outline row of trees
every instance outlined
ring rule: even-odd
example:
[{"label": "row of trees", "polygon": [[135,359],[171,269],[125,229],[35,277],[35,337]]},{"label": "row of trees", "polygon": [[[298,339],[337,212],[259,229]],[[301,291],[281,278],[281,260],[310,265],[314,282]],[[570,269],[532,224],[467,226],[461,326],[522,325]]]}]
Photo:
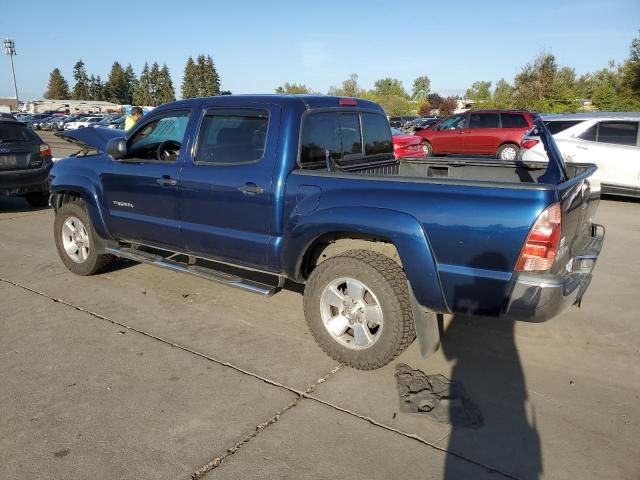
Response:
[{"label": "row of trees", "polygon": [[631,43],[629,56],[621,65],[610,61],[607,67],[591,73],[587,73],[577,77],[574,69],[566,66],[559,66],[553,54],[545,52],[540,53],[532,62],[527,64],[514,79],[513,86],[501,78],[492,91],[490,81],[477,81],[466,91],[466,98],[476,101],[474,107],[483,108],[489,107],[500,108],[512,107],[553,113],[572,112],[581,109],[585,100],[590,100],[593,106],[601,111],[640,111],[640,38],[634,38]]},{"label": "row of trees", "polygon": [[[493,89],[491,81],[475,81],[468,90],[464,98],[475,101],[473,108],[519,108],[548,113],[574,112],[583,109],[586,101],[591,101],[593,106],[601,111],[640,111],[640,38],[634,38],[631,43],[629,58],[621,64],[609,63],[607,68],[578,76],[572,67],[559,66],[554,55],[543,51],[531,62],[525,65],[515,77],[512,85],[504,79],[497,80]],[[428,115],[436,108],[443,117],[454,112],[459,97],[443,97],[430,91],[430,79],[425,75],[415,79],[410,93],[405,90],[401,81],[394,78],[385,78],[375,81],[373,89],[367,90],[358,85],[358,76],[354,73],[339,86],[330,88],[327,94],[371,99],[381,104],[388,115],[420,114]],[[286,83],[276,89],[276,93],[314,93],[306,85]]]},{"label": "row of trees", "polygon": [[[161,67],[156,61],[150,66],[146,62],[138,77],[130,63],[125,68],[117,61],[113,63],[107,81],[103,82],[100,75],[88,74],[85,63],[80,59],[73,67],[73,78],[75,82],[72,89],[57,67],[51,72],[45,98],[62,100],[69,99],[95,101],[103,100],[123,105],[130,104],[149,106],[156,106],[176,100],[175,91],[168,66],[164,63]],[[205,56],[201,54],[195,60],[190,56],[186,62],[182,86],[182,98],[218,95],[231,92],[220,92],[220,79],[211,56]]]}]

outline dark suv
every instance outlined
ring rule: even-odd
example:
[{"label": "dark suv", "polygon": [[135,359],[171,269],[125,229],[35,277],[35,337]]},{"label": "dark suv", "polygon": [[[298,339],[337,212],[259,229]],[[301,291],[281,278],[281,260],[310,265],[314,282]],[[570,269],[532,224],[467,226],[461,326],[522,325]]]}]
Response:
[{"label": "dark suv", "polygon": [[456,154],[495,155],[499,160],[512,161],[518,158],[521,140],[525,132],[533,127],[534,116],[531,112],[516,110],[476,110],[454,115],[443,120],[431,128],[415,133],[423,139],[423,148],[427,156],[434,154]]},{"label": "dark suv", "polygon": [[47,178],[52,165],[51,149],[41,138],[23,123],[13,120],[0,119],[0,195],[24,196],[31,206],[46,206],[48,202],[48,193]]}]

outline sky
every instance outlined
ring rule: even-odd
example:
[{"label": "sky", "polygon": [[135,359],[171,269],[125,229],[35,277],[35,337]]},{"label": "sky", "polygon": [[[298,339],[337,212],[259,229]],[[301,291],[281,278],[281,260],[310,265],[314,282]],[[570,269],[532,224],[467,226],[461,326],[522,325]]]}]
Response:
[{"label": "sky", "polygon": [[[372,88],[375,80],[386,77],[399,78],[409,91],[414,78],[427,74],[431,80],[431,90],[444,95],[463,93],[476,80],[496,81],[503,77],[511,82],[514,76],[543,49],[554,54],[559,64],[574,67],[578,75],[605,67],[610,59],[619,63],[628,57],[631,40],[640,35],[640,0],[540,0],[535,2],[479,0],[434,1],[328,0],[313,2],[301,0],[180,1],[156,0],[43,1],[5,0],[0,3],[0,35],[15,38],[17,55],[14,59],[20,99],[42,98],[51,71],[58,66],[72,87],[72,65],[82,58],[89,73],[99,74],[105,81],[113,61],[132,65],[138,75],[145,62],[168,63],[178,98],[186,58],[200,54],[212,55],[224,89],[237,93],[270,93],[285,82],[301,83],[324,94],[332,84],[337,86],[352,73],[357,73],[361,87]],[[14,96],[8,55],[0,59],[0,97]]]}]

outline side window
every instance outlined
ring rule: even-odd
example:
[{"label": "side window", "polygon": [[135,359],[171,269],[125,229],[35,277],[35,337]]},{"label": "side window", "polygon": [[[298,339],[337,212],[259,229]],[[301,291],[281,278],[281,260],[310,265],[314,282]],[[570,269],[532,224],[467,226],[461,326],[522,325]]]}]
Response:
[{"label": "side window", "polygon": [[597,138],[597,132],[598,124],[594,124],[581,134],[579,136],[581,139],[595,142]]},{"label": "side window", "polygon": [[326,166],[326,152],[328,151],[331,157],[336,160],[340,159],[342,154],[342,148],[340,138],[340,125],[337,113],[327,112],[310,114],[306,117],[303,123],[303,131],[301,141],[301,146],[300,163],[303,168],[311,168],[315,166]]},{"label": "side window", "polygon": [[598,128],[597,143],[606,143],[620,145],[635,146],[637,141],[638,129],[638,122],[601,122]]},{"label": "side window", "polygon": [[[579,121],[548,121],[544,122],[547,127],[553,136],[554,135],[578,124],[582,122],[578,120]],[[503,116],[503,125],[504,123],[504,114]]]},{"label": "side window", "polygon": [[198,137],[198,142],[194,159],[196,164],[223,165],[233,165],[257,162],[264,156],[269,118],[268,110],[234,109],[230,110],[212,110],[207,112],[203,120]]},{"label": "side window", "polygon": [[501,114],[502,124],[502,128],[528,128],[528,124],[524,116],[519,114],[504,113]]},{"label": "side window", "polygon": [[158,161],[175,162],[179,156],[189,118],[189,112],[186,111],[168,113],[152,120],[140,128],[128,142],[127,154],[126,159],[138,159],[152,161]]},{"label": "side window", "polygon": [[498,114],[477,114],[471,113],[469,116],[469,129],[497,128],[499,127],[499,119]]},{"label": "side window", "polygon": [[466,128],[466,116],[454,116],[445,120],[439,125],[438,130],[445,130],[462,129]]},{"label": "side window", "polygon": [[392,139],[388,122],[383,115],[368,113],[364,113],[362,117],[364,140],[364,147],[366,156],[383,154],[388,155],[393,154],[393,148]]}]

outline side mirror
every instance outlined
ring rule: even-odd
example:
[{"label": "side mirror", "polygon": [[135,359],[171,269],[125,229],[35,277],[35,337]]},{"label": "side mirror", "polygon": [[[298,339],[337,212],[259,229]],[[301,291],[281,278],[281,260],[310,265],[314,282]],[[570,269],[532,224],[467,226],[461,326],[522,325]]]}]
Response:
[{"label": "side mirror", "polygon": [[106,146],[106,153],[115,160],[117,160],[125,157],[127,153],[127,144],[125,138],[116,138],[109,140]]}]

